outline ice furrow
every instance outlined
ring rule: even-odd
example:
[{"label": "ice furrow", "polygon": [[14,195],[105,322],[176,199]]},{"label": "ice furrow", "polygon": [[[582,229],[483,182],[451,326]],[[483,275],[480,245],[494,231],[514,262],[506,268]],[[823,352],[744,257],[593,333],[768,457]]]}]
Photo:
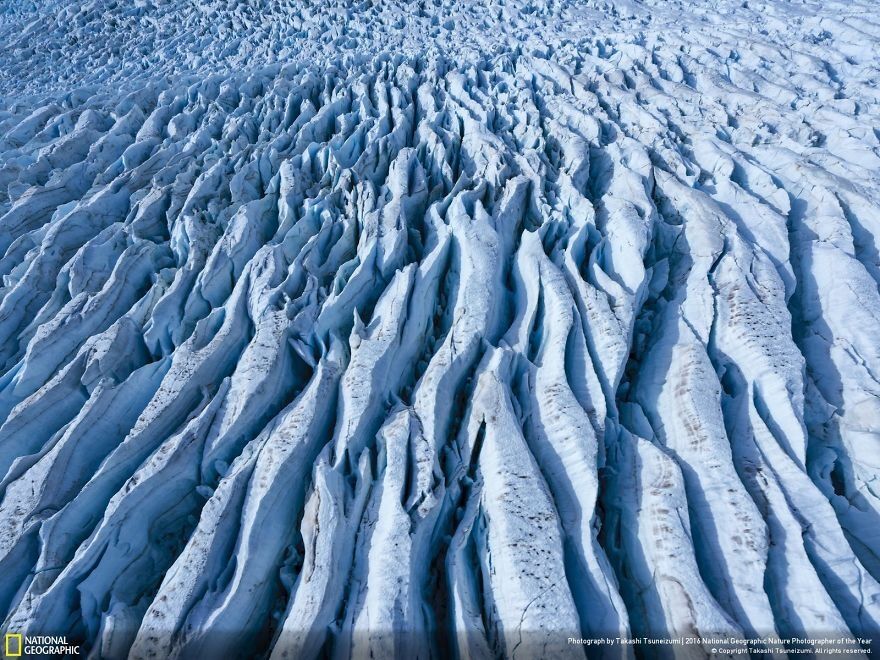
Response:
[{"label": "ice furrow", "polygon": [[69,636],[92,658],[253,657],[705,657],[713,646],[588,648],[567,638],[747,637],[778,658],[787,650],[777,637],[855,637],[847,651],[865,650],[880,633],[880,492],[876,446],[880,433],[880,168],[878,26],[868,2],[711,2],[684,7],[668,0],[337,2],[47,0],[0,9],[0,539],[0,612],[8,631]]}]

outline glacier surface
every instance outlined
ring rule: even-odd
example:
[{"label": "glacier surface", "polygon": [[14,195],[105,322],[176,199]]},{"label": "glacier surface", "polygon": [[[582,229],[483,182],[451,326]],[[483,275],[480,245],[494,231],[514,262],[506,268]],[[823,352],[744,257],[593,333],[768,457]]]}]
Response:
[{"label": "glacier surface", "polygon": [[[4,630],[81,640],[92,658],[488,658],[583,657],[596,651],[567,638],[748,638],[782,658],[787,638],[880,639],[880,20],[872,2],[497,0],[202,0],[49,0],[0,4],[0,615]],[[706,657],[709,643],[652,648],[646,657]],[[604,646],[606,657],[632,657],[636,646]]]}]

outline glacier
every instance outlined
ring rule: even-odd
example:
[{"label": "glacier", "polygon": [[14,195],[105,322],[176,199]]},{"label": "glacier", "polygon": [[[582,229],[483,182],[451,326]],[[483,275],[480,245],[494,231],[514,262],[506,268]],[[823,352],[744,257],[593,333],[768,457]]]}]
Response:
[{"label": "glacier", "polygon": [[[880,17],[869,1],[711,0],[360,0],[50,0],[0,3],[0,616],[5,631],[78,640],[89,658],[674,658],[737,657],[710,639],[747,639],[763,657],[809,652],[812,638],[834,639],[842,652],[871,652],[880,634]],[[694,640],[690,645],[584,644],[584,640]]]}]

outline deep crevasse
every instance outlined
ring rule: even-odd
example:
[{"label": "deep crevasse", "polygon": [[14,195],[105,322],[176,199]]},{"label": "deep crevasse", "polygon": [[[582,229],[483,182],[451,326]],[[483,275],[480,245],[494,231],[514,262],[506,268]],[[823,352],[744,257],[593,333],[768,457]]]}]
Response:
[{"label": "deep crevasse", "polygon": [[[5,99],[0,114],[0,573],[0,608],[8,630],[82,638],[95,657],[309,657],[584,656],[567,637],[732,637],[880,636],[878,444],[880,437],[880,219],[876,19],[854,9],[716,4],[687,16],[672,3],[362,4],[138,3],[131,8],[93,1],[45,32],[43,51],[29,53],[15,30],[36,39],[38,7],[3,17]],[[148,23],[159,31],[134,38],[134,26]],[[182,42],[199,57],[173,59]]]}]

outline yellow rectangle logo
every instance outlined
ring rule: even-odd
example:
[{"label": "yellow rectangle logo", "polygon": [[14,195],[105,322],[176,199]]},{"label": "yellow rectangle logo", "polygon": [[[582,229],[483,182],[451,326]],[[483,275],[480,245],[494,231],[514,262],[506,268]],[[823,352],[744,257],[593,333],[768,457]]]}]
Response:
[{"label": "yellow rectangle logo", "polygon": [[20,633],[16,634],[10,633],[5,634],[5,657],[19,657],[22,655],[23,639],[23,635]]}]

